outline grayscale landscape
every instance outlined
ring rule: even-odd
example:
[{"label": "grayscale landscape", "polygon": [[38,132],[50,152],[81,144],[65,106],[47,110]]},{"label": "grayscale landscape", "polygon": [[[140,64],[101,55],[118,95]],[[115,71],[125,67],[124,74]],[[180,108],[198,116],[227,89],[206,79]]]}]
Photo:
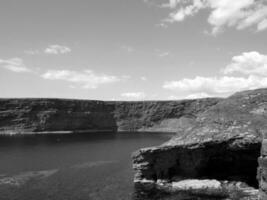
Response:
[{"label": "grayscale landscape", "polygon": [[1,27],[0,48],[0,200],[267,200],[267,9],[267,0],[92,0],[88,1],[60,0],[7,0],[0,2],[0,23]]}]

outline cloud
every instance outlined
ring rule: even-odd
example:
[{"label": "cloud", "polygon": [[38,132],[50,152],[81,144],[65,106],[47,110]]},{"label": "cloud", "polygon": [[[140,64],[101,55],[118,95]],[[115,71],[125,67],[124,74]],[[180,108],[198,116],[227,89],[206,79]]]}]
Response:
[{"label": "cloud", "polygon": [[206,96],[226,96],[231,94],[237,91],[250,89],[254,89],[263,87],[267,87],[267,55],[263,55],[257,52],[246,52],[239,55],[233,57],[231,63],[225,67],[222,71],[225,74],[231,74],[238,71],[241,75],[237,76],[227,76],[225,75],[212,77],[208,77],[196,76],[195,78],[189,79],[187,78],[175,81],[167,81],[163,84],[163,88],[166,89],[178,92],[179,94],[183,94],[184,97],[194,97],[191,95],[200,94]]},{"label": "cloud", "polygon": [[252,52],[244,52],[243,54],[236,56],[235,55],[232,59],[232,61],[224,70],[223,68],[223,73],[226,74],[231,74],[237,72],[243,74],[250,75],[267,76],[267,55],[264,55],[254,51]]},{"label": "cloud", "polygon": [[239,30],[254,26],[256,27],[257,31],[261,31],[267,29],[267,9],[266,0],[203,0],[169,0],[168,7],[165,3],[163,7],[167,7],[172,10],[167,19],[163,20],[164,23],[170,23],[179,22],[185,20],[187,17],[194,16],[202,10],[209,10],[209,15],[207,21],[212,27],[211,34],[216,34],[222,31],[227,27],[234,27]]},{"label": "cloud", "polygon": [[101,74],[97,74],[90,70],[79,71],[67,70],[49,70],[40,76],[42,77],[42,78],[50,80],[58,80],[70,82],[70,83],[79,85],[83,88],[88,89],[94,89],[98,87],[99,85],[112,83],[117,82],[124,80],[123,76],[122,78],[118,77],[109,75]]},{"label": "cloud", "polygon": [[31,72],[31,70],[25,66],[22,59],[20,58],[12,58],[10,59],[5,60],[1,59],[0,60],[0,67],[2,67],[11,71],[19,73],[24,72]]},{"label": "cloud", "polygon": [[170,52],[163,52],[158,55],[160,57],[165,57],[170,55]]},{"label": "cloud", "polygon": [[168,8],[172,8],[172,9],[176,7],[179,2],[179,0],[169,0],[169,2],[167,3],[160,4],[162,5],[159,7],[162,7],[165,8],[163,7]]},{"label": "cloud", "polygon": [[66,54],[71,52],[71,49],[70,48],[66,46],[56,45],[51,45],[47,47],[44,51],[44,53],[49,54],[55,54],[53,55],[62,54]]},{"label": "cloud", "polygon": [[206,93],[202,92],[201,93],[197,93],[191,94],[185,97],[185,99],[193,99],[202,98],[206,98],[210,97],[210,95]]},{"label": "cloud", "polygon": [[124,49],[122,50],[129,52],[127,53],[131,53],[135,51],[135,50],[132,46],[124,45],[120,47],[122,48],[120,49]]},{"label": "cloud", "polygon": [[147,79],[147,77],[143,76],[139,78],[143,81],[146,81]]},{"label": "cloud", "polygon": [[250,75],[252,76],[246,77],[233,77],[229,76],[215,77],[202,77],[198,76],[192,79],[184,79],[177,81],[173,81],[165,82],[163,86],[164,90],[165,89],[173,90],[178,92],[195,93],[203,93],[203,92],[209,95],[210,96],[218,95],[219,96],[225,96],[230,94],[236,91],[251,89],[255,89],[261,87],[267,87],[267,77],[261,77]]},{"label": "cloud", "polygon": [[121,96],[122,97],[130,99],[139,100],[140,99],[144,99],[146,96],[144,92],[125,92],[127,93],[122,93]]}]

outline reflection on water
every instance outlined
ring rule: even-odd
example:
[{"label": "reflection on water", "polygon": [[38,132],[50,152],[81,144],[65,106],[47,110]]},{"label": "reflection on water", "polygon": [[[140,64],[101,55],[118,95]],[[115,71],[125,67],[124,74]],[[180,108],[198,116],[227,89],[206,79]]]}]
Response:
[{"label": "reflection on water", "polygon": [[161,144],[169,139],[171,135],[163,134],[150,134],[134,133],[112,134],[98,134],[56,135],[38,135],[24,136],[0,137],[0,200],[75,200],[125,200],[129,199],[136,200],[150,200],[171,199],[173,198],[161,193],[150,192],[146,193],[134,187],[133,180],[133,173],[131,159],[131,153],[139,148]]},{"label": "reflection on water", "polygon": [[0,200],[87,200],[190,200],[207,200],[207,198],[193,197],[189,197],[183,194],[170,195],[152,188],[148,189],[133,184],[133,173],[131,159],[131,153],[139,148],[161,144],[170,138],[171,135],[165,134],[132,133],[114,134],[98,134],[58,135],[38,135],[7,137],[0,136]]},{"label": "reflection on water", "polygon": [[87,162],[83,163],[74,165],[74,166],[71,167],[73,168],[79,169],[83,168],[87,168],[99,166],[109,164],[116,163],[119,161],[113,160],[109,161],[103,161]]},{"label": "reflection on water", "polygon": [[0,179],[0,185],[5,185],[5,184],[13,186],[19,186],[34,178],[36,178],[40,179],[48,177],[52,175],[58,171],[57,169],[51,169],[51,170],[33,171],[20,173],[20,174],[10,176],[2,175]]}]

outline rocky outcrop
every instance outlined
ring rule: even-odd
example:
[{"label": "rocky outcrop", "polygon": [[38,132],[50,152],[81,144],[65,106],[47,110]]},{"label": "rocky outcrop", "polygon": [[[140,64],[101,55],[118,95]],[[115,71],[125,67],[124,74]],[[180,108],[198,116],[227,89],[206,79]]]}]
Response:
[{"label": "rocky outcrop", "polygon": [[63,131],[68,132],[91,131],[117,131],[116,123],[113,116],[113,107],[101,101],[70,100],[61,99],[0,99],[0,132],[2,133],[15,134],[20,133],[22,134],[36,132],[52,132]]},{"label": "rocky outcrop", "polygon": [[[267,130],[266,116],[267,118],[267,89],[260,89],[258,90],[248,91],[237,93],[221,101],[200,114],[186,126],[179,130],[177,135],[163,145],[156,147],[141,149],[133,154],[133,166],[136,171],[135,178],[135,182],[140,183],[150,181],[155,182],[162,180],[169,182],[172,181],[179,181],[187,179],[214,179],[222,181],[239,181],[244,182],[252,186],[257,187],[258,183],[256,179],[257,169],[258,164],[257,159],[260,155],[261,142],[263,133]],[[265,159],[263,155],[259,160],[261,166],[260,171],[264,175],[264,163]],[[262,195],[265,195],[266,188],[262,187]],[[261,185],[266,184],[262,180]],[[264,179],[263,175],[260,179]]]},{"label": "rocky outcrop", "polygon": [[205,99],[186,100],[174,101],[139,101],[133,102],[112,102],[111,105],[114,105],[114,117],[118,127],[118,131],[136,131],[167,132],[175,132],[179,131],[182,127],[194,121],[198,114],[202,113],[210,107],[218,103],[222,99],[214,98],[207,98]]},{"label": "rocky outcrop", "polygon": [[262,144],[261,157],[259,159],[259,163],[258,176],[260,192],[259,196],[259,200],[266,200],[267,198],[267,136],[265,133],[264,138]]},{"label": "rocky outcrop", "polygon": [[79,132],[84,132],[107,131],[111,132],[120,131],[145,131],[176,132],[184,125],[195,119],[197,115],[218,102],[221,99],[212,99],[187,100],[179,101],[168,101],[126,102],[112,102],[81,100],[55,99],[0,99],[0,134],[51,133],[64,132],[62,133]]},{"label": "rocky outcrop", "polygon": [[[139,193],[139,199],[149,199],[154,199],[153,196],[160,196],[158,195],[165,196],[172,195],[172,199],[187,199],[219,200],[258,200],[258,195],[259,191],[256,189],[250,186],[245,183],[236,181],[220,181],[213,179],[201,179],[203,180],[195,179],[185,179],[187,180],[176,181],[170,182],[158,181],[152,184],[148,182],[144,183],[138,187],[136,186],[139,190],[138,195]],[[151,198],[146,198],[146,196],[150,197]],[[153,194],[150,194],[152,190]]]}]

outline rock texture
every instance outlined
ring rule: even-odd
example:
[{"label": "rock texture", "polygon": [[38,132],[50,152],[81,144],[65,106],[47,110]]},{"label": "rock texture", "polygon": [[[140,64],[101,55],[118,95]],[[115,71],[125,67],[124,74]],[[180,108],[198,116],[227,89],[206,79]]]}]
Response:
[{"label": "rock texture", "polygon": [[19,133],[23,134],[28,133],[75,132],[106,131],[153,131],[176,132],[184,125],[195,119],[197,115],[218,102],[221,99],[212,99],[187,100],[179,101],[157,101],[137,102],[107,102],[101,101],[79,100],[53,99],[0,99],[0,134],[15,134]]},{"label": "rock texture", "polygon": [[[197,117],[179,130],[177,135],[161,146],[141,149],[133,154],[133,166],[136,171],[135,178],[135,182],[142,182],[143,180],[156,182],[159,180],[173,181],[189,179],[211,179],[237,181],[245,182],[252,186],[257,187],[258,183],[256,179],[257,169],[258,164],[257,159],[260,155],[262,135],[267,132],[267,89],[254,90],[237,93],[217,103],[198,115]],[[265,190],[266,192],[264,177],[265,158],[264,154],[259,160],[261,166],[261,194],[266,195]],[[265,195],[262,199],[267,199]]]},{"label": "rock texture", "polygon": [[264,138],[262,143],[262,147],[261,156],[259,159],[259,163],[258,176],[260,192],[259,196],[259,200],[266,200],[267,198],[267,136],[265,133]]},{"label": "rock texture", "polygon": [[116,123],[113,116],[113,107],[101,101],[68,100],[60,99],[0,99],[0,132],[3,133],[15,134],[20,133],[42,132],[73,131],[88,131],[92,130],[97,131],[116,131]]},{"label": "rock texture", "polygon": [[214,98],[208,98],[204,99],[189,100],[173,101],[154,101],[120,102],[112,102],[109,104],[114,105],[114,118],[117,124],[118,131],[133,131],[170,132],[175,132],[179,131],[182,127],[190,123],[194,120],[198,114],[203,112],[212,106],[218,103],[222,99]]}]

